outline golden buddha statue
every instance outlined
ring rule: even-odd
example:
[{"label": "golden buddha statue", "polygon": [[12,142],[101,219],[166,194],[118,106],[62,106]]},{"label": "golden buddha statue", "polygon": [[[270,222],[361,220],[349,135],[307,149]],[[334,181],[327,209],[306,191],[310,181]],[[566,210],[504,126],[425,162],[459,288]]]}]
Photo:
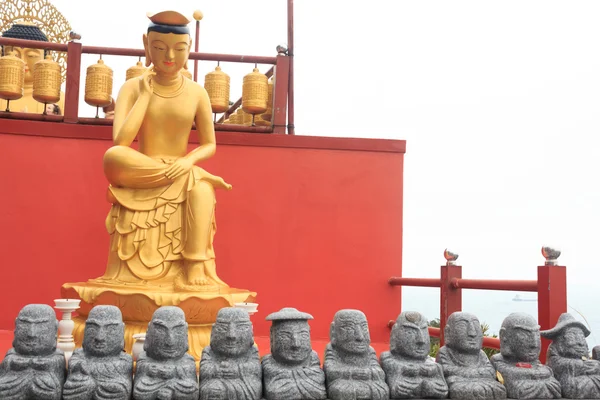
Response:
[{"label": "golden buddha statue", "polygon": [[[9,54],[12,50],[15,56],[22,59],[25,63],[24,88],[24,93],[22,98],[10,101],[10,110],[14,112],[41,113],[45,111],[46,104],[36,101],[33,97],[33,70],[35,63],[44,59],[45,54],[44,50],[40,49],[25,48],[9,46],[4,46],[4,54]],[[2,33],[2,37],[48,42],[48,39],[39,27],[32,24],[33,23],[21,23],[13,24],[11,28]],[[61,111],[61,116],[64,109],[64,93],[61,92],[60,100],[56,103]],[[0,98],[0,111],[6,110],[6,100]]]},{"label": "golden buddha statue", "polygon": [[[107,197],[112,206],[106,221],[107,229],[111,236],[109,255],[106,270],[103,276],[84,283],[68,283],[63,285],[63,296],[68,299],[78,295],[82,300],[81,313],[84,317],[92,306],[100,304],[119,305],[126,324],[126,348],[131,349],[131,334],[144,332],[154,312],[159,306],[176,305],[185,310],[188,319],[190,336],[190,353],[199,359],[203,347],[209,343],[211,327],[219,310],[239,302],[252,301],[257,293],[231,288],[217,276],[213,240],[216,231],[215,208],[215,188],[232,189],[230,184],[195,165],[215,155],[216,143],[210,100],[205,88],[181,74],[191,50],[191,37],[188,29],[189,19],[173,10],[148,15],[151,22],[143,39],[148,69],[142,76],[126,80],[116,99],[113,126],[113,145],[104,155],[104,172],[110,184]],[[194,122],[198,133],[199,145],[188,153],[189,136]],[[77,344],[83,331],[82,320],[76,320],[75,336]],[[137,136],[138,150],[130,147]]]}]

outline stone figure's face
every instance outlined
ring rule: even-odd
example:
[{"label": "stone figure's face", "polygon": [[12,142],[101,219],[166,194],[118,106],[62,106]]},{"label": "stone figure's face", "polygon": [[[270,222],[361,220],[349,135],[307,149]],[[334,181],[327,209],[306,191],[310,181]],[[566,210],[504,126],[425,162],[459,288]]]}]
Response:
[{"label": "stone figure's face", "polygon": [[370,343],[370,337],[368,325],[366,318],[361,312],[342,312],[337,313],[334,320],[331,338],[333,346],[340,351],[352,354],[365,354],[369,351]]},{"label": "stone figure's face", "polygon": [[[245,353],[250,350],[253,345],[253,330],[251,322],[248,320],[235,318],[231,320],[218,320],[213,326],[211,337],[211,348],[217,352],[229,356],[237,356]],[[245,313],[247,311],[239,310]]]},{"label": "stone figure's face", "polygon": [[118,355],[123,350],[124,323],[118,320],[104,320],[88,318],[85,325],[83,345],[86,354],[97,357]]},{"label": "stone figure's face", "polygon": [[6,46],[5,54],[10,54],[10,51],[15,51],[15,56],[22,59],[25,63],[25,75],[24,79],[26,83],[33,82],[33,70],[35,63],[39,61],[44,59],[44,51],[41,49],[36,49]]},{"label": "stone figure's face", "polygon": [[308,359],[312,353],[312,349],[310,337],[310,328],[307,320],[297,320],[295,321],[288,321],[278,322],[273,325],[271,329],[271,351],[275,359],[280,362],[290,364],[298,364],[302,363]]},{"label": "stone figure's face", "polygon": [[398,321],[392,329],[390,341],[390,349],[393,354],[414,359],[423,360],[427,358],[430,350],[430,339],[428,331],[428,325],[426,320],[423,319],[413,322],[406,320]]},{"label": "stone figure's face", "polygon": [[165,75],[175,75],[186,65],[191,48],[191,37],[187,34],[163,33],[152,31],[144,36],[144,44],[146,51],[147,57],[149,57],[155,69]]},{"label": "stone figure's face", "polygon": [[589,355],[589,350],[585,335],[581,328],[574,326],[572,326],[564,329],[554,342],[560,355],[567,358],[580,359]]},{"label": "stone figure's face", "polygon": [[481,350],[483,341],[483,334],[479,320],[473,315],[465,313],[454,313],[449,319],[446,333],[447,345],[452,348],[465,353],[477,353]]},{"label": "stone figure's face", "polygon": [[159,360],[179,359],[187,352],[188,346],[188,339],[187,324],[185,320],[185,316],[179,308],[177,312],[164,312],[160,309],[155,312],[151,322],[150,322],[144,345],[144,349],[149,356],[154,359]]},{"label": "stone figure's face", "polygon": [[538,360],[541,348],[541,339],[539,330],[532,327],[524,326],[516,326],[506,332],[507,338],[507,343],[510,347],[514,358],[520,361],[529,362],[534,362]]},{"label": "stone figure's face", "polygon": [[49,312],[39,312],[29,309],[27,305],[19,314],[16,321],[14,336],[13,346],[16,352],[23,355],[48,355],[54,352],[56,348],[56,341],[58,324],[54,312],[49,306]]}]

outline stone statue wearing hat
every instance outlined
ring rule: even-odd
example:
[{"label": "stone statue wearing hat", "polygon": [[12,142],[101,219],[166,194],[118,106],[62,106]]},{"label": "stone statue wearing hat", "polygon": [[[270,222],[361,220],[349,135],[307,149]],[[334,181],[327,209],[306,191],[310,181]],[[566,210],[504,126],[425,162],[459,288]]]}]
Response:
[{"label": "stone statue wearing hat", "polygon": [[328,396],[333,400],[350,400],[367,399],[378,400],[389,399],[389,389],[385,381],[385,374],[379,363],[375,351],[370,345],[370,337],[367,320],[365,314],[358,310],[339,310],[335,315],[330,330],[330,342],[326,348],[324,364]]},{"label": "stone statue wearing hat", "polygon": [[440,348],[437,356],[438,362],[442,365],[446,381],[448,385],[450,398],[467,399],[506,399],[506,390],[502,384],[496,380],[495,371],[487,356],[482,350],[483,334],[480,323],[475,315],[464,312],[455,312],[449,316],[444,332],[445,345]]},{"label": "stone statue wearing hat", "polygon": [[554,328],[541,332],[541,336],[552,340],[547,353],[547,364],[553,371],[560,383],[562,390],[562,397],[572,399],[600,399],[600,361],[589,358],[589,350],[586,339],[591,333],[587,327],[568,313],[563,313]]},{"label": "stone statue wearing hat", "polygon": [[278,312],[270,314],[266,319],[272,322],[270,333],[271,354],[265,356],[262,361],[265,397],[268,400],[309,400],[326,399],[325,375],[320,366],[320,361],[316,352],[312,350],[308,320],[313,319],[312,315],[298,311],[294,308],[283,308]]},{"label": "stone statue wearing hat", "polygon": [[86,321],[82,348],[75,350],[69,362],[69,374],[63,390],[63,400],[130,400],[132,389],[132,375],[133,363],[131,355],[124,353],[124,325],[119,307],[108,305],[100,305],[92,308]]},{"label": "stone statue wearing hat", "polygon": [[218,311],[216,322],[212,328],[210,345],[203,349],[200,366],[200,400],[257,400],[262,398],[262,371],[259,358],[258,349],[254,346],[253,327],[247,311],[239,308],[227,307]]},{"label": "stone statue wearing hat", "polygon": [[441,365],[428,360],[428,356],[430,349],[430,339],[428,331],[428,321],[421,313],[411,311],[400,313],[391,331],[390,344],[390,351],[381,354],[381,363],[386,376],[386,381],[390,389],[391,399],[424,398],[446,398],[448,393],[448,387],[445,381]]},{"label": "stone statue wearing hat", "polygon": [[513,313],[504,319],[500,331],[500,354],[493,355],[491,359],[494,366],[503,378],[509,398],[518,399],[546,399],[561,398],[561,388],[559,383],[548,366],[541,364],[539,357],[541,349],[540,328],[535,319],[526,313]]}]

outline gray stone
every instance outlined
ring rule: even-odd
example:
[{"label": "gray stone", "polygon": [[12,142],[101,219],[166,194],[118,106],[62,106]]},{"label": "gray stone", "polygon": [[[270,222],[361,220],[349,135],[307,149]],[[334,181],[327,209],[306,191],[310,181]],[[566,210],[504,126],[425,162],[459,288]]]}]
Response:
[{"label": "gray stone", "polygon": [[495,371],[486,354],[482,351],[483,335],[480,323],[476,316],[465,312],[454,312],[448,319],[444,332],[445,345],[440,348],[437,357],[438,362],[442,365],[446,381],[448,385],[450,398],[465,399],[501,399],[506,398],[506,391],[503,385],[496,380]]},{"label": "gray stone", "polygon": [[591,333],[586,326],[567,313],[563,313],[554,328],[541,332],[541,336],[552,340],[547,353],[547,364],[552,370],[560,383],[562,391],[562,397],[574,399],[584,399],[600,398],[600,361],[593,359],[589,359],[589,350],[586,338]]},{"label": "gray stone", "polygon": [[210,345],[203,349],[200,367],[200,400],[259,400],[262,396],[262,371],[257,348],[254,346],[253,327],[247,312],[238,308],[223,308],[218,312],[216,321],[212,328]]},{"label": "gray stone", "polygon": [[134,380],[133,399],[138,400],[170,399],[185,400],[197,400],[199,388],[194,358],[188,354],[188,327],[184,313],[180,308],[172,306],[165,306],[156,310],[149,324],[144,345],[144,350],[136,361],[136,372]]},{"label": "gray stone", "polygon": [[541,349],[541,343],[539,326],[534,318],[524,313],[513,313],[504,319],[500,332],[500,353],[493,356],[491,360],[495,368],[501,375],[507,390],[508,397],[516,399],[549,399],[561,397],[561,388],[559,382],[554,378],[551,368],[540,363],[539,356]]},{"label": "gray stone", "polygon": [[597,345],[593,347],[592,352],[592,359],[600,361],[600,345]]},{"label": "gray stone", "polygon": [[7,353],[0,367],[0,399],[7,400],[60,400],[61,398],[66,367],[63,351],[56,349],[58,324],[54,310],[49,305],[41,304],[26,305],[19,313],[15,325],[13,347]]},{"label": "gray stone", "polygon": [[439,398],[446,398],[448,393],[448,387],[445,381],[441,365],[429,360],[430,342],[427,319],[419,312],[402,312],[398,317],[391,331],[390,344],[390,351],[381,353],[381,363],[386,376],[386,381],[390,390],[390,399]]},{"label": "gray stone", "polygon": [[336,313],[330,329],[330,342],[326,348],[324,364],[328,397],[333,400],[350,400],[367,399],[378,400],[389,399],[389,389],[385,381],[385,374],[378,361],[375,351],[370,345],[370,337],[367,320],[365,314],[357,310],[341,310]]},{"label": "gray stone", "polygon": [[84,336],[82,348],[75,350],[69,362],[69,374],[63,390],[63,400],[129,400],[132,390],[132,372],[133,362],[131,356],[123,352],[124,344],[124,325],[121,312],[117,307],[109,305],[96,306],[89,312],[84,331]]},{"label": "gray stone", "polygon": [[284,308],[278,312],[270,314],[266,319],[272,322],[270,333],[270,345],[272,354],[266,355],[262,361],[265,398],[269,400],[299,400],[326,399],[325,375],[320,366],[320,361],[316,352],[312,350],[308,320],[314,319],[311,315],[292,308]]}]

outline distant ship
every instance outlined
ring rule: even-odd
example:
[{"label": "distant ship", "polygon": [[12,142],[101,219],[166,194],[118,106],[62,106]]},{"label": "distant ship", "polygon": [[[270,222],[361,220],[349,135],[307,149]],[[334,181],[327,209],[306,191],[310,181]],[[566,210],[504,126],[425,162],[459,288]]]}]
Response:
[{"label": "distant ship", "polygon": [[518,294],[511,300],[516,301],[522,301],[535,302],[538,300],[535,298],[523,298]]}]

